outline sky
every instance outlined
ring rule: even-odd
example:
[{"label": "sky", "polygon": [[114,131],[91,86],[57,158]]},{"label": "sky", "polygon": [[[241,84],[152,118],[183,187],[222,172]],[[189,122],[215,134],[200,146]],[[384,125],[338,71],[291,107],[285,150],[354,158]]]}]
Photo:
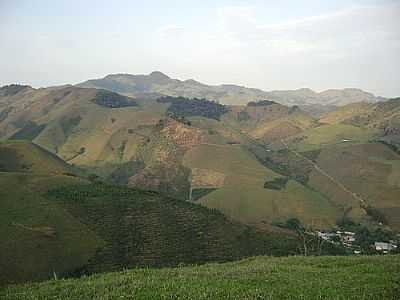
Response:
[{"label": "sky", "polygon": [[116,0],[112,1],[70,0],[0,0],[0,85],[15,83],[29,84],[36,87],[76,83],[114,73],[147,74],[156,70],[178,79],[193,79],[209,84],[236,84],[268,90],[311,88],[317,91],[333,88],[357,87],[388,98],[400,96],[400,0],[282,0],[246,1],[204,0],[200,1],[182,0],[154,1]]}]

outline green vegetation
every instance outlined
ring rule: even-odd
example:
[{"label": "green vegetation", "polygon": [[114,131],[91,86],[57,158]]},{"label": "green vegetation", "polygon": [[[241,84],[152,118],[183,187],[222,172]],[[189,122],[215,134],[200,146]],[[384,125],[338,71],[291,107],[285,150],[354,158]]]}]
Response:
[{"label": "green vegetation", "polygon": [[375,221],[382,224],[388,224],[387,218],[386,217],[380,210],[369,205],[370,206],[365,207],[366,213]]},{"label": "green vegetation", "polygon": [[171,103],[167,111],[171,117],[178,120],[183,117],[187,117],[200,116],[216,120],[220,120],[221,116],[228,111],[226,107],[216,102],[205,100],[207,99],[198,99],[196,98],[190,99],[182,97],[174,97],[166,96],[158,99],[158,102],[163,103]]},{"label": "green vegetation", "polygon": [[105,90],[99,90],[98,92],[97,90],[95,97],[92,101],[101,106],[109,108],[135,107],[137,104],[135,100],[129,97],[124,96],[116,93]]},{"label": "green vegetation", "polygon": [[307,130],[294,137],[290,138],[290,147],[302,152],[319,149],[337,144],[346,143],[354,144],[355,143],[364,143],[369,141],[375,135],[375,131],[349,125],[341,124],[335,124],[333,125],[322,125],[318,127]]},{"label": "green vegetation", "polygon": [[201,145],[190,150],[185,154],[184,165],[189,167],[215,171],[225,175],[223,185],[216,190],[200,198],[198,202],[208,207],[218,209],[231,218],[242,222],[251,224],[263,222],[271,223],[277,221],[284,221],[289,218],[296,216],[307,226],[313,225],[322,228],[328,228],[334,225],[339,212],[323,195],[294,180],[289,180],[284,188],[280,190],[268,189],[264,188],[265,181],[271,181],[284,177],[262,165],[253,155],[240,146],[227,146]]},{"label": "green vegetation", "polygon": [[136,269],[115,273],[102,274],[76,279],[62,280],[7,287],[0,292],[0,298],[7,300],[18,299],[24,300],[35,299],[146,299],[233,299],[247,299],[251,300],[262,299],[335,299],[340,300],[365,299],[397,299],[400,292],[400,256],[361,256],[359,257],[297,257],[277,258],[263,257],[251,258],[236,262],[220,264],[212,264],[174,268],[154,269]]},{"label": "green vegetation", "polygon": [[32,141],[45,129],[46,125],[47,124],[41,124],[39,125],[32,121],[28,121],[26,125],[25,125],[18,131],[9,138],[12,140],[28,140]]},{"label": "green vegetation", "polygon": [[79,124],[80,123],[82,119],[81,116],[78,115],[78,116],[66,118],[62,120],[61,120],[60,124],[63,131],[65,137],[68,137]]},{"label": "green vegetation", "polygon": [[3,159],[3,171],[0,175],[0,233],[3,239],[0,245],[0,284],[50,278],[55,274],[59,276],[73,276],[121,269],[126,267],[141,266],[174,266],[181,263],[196,264],[211,261],[227,261],[255,255],[285,255],[298,253],[298,240],[291,235],[262,231],[253,227],[230,221],[218,211],[188,202],[164,197],[156,193],[136,190],[125,187],[102,184],[95,175],[89,175],[89,179],[92,183],[77,177],[63,174],[69,174],[70,167],[52,154],[29,142],[12,141],[0,143],[0,159]]},{"label": "green vegetation", "polygon": [[0,173],[0,234],[1,238],[0,249],[0,285],[7,283],[20,282],[35,280],[44,280],[52,277],[54,272],[58,275],[69,273],[85,264],[95,253],[97,248],[101,246],[102,242],[93,232],[52,201],[43,196],[44,191],[49,188],[55,188],[61,185],[75,185],[82,181],[76,177],[57,175],[49,176],[45,175],[14,173]]},{"label": "green vegetation", "polygon": [[109,181],[116,184],[128,184],[129,178],[130,177],[137,173],[144,168],[144,163],[141,161],[130,161],[120,165],[108,176],[107,180],[111,180]]},{"label": "green vegetation", "polygon": [[[47,89],[28,88],[9,97],[1,97],[0,134],[3,139],[12,136],[17,129],[16,137],[29,139],[83,170],[86,175],[93,173],[101,178],[90,178],[96,182],[100,180],[159,192],[178,199],[187,200],[192,186],[192,199],[198,203],[222,211],[235,220],[253,224],[276,222],[285,222],[288,218],[297,217],[306,227],[312,225],[325,229],[332,227],[345,210],[354,221],[375,224],[384,220],[385,226],[400,228],[400,207],[397,200],[400,186],[400,159],[384,146],[371,148],[369,140],[382,139],[394,145],[399,144],[398,137],[392,129],[398,128],[398,100],[359,105],[337,110],[335,117],[315,119],[295,107],[287,107],[274,101],[301,93],[303,101],[309,100],[309,95],[320,96],[308,90],[278,93],[273,97],[259,94],[255,91],[231,86],[218,86],[219,94],[193,81],[179,83],[158,72],[148,76],[112,75],[96,83],[105,84],[104,88],[125,93],[124,97],[108,91],[70,86],[65,88]],[[33,172],[42,166],[41,162],[31,163],[28,151],[20,156],[9,149],[3,151],[0,169]],[[244,91],[249,100],[268,99],[246,105],[229,107],[203,99],[236,99]],[[370,115],[373,109],[375,113],[364,125],[350,122],[353,115]],[[355,194],[363,198],[370,208],[367,212],[361,208]],[[126,107],[132,96],[139,107]],[[276,181],[283,181],[272,189],[266,187]],[[323,175],[315,166],[319,167],[333,178]],[[158,99],[160,95],[183,96]],[[185,86],[184,90],[174,89],[179,85]],[[290,178],[285,185],[282,178]],[[380,120],[374,124],[375,115]],[[192,171],[197,178],[191,178]],[[174,122],[169,116],[180,122]],[[385,132],[391,135],[381,136]]]},{"label": "green vegetation", "polygon": [[264,184],[264,188],[276,190],[281,190],[285,188],[287,183],[289,180],[289,178],[281,177],[283,178],[276,178],[271,181],[266,181]]},{"label": "green vegetation", "polygon": [[63,187],[49,191],[50,199],[65,209],[75,218],[87,226],[105,242],[105,246],[99,249],[86,266],[82,267],[80,272],[91,273],[96,271],[113,270],[135,266],[169,266],[181,263],[200,263],[208,261],[226,261],[252,255],[268,254],[273,255],[281,255],[296,253],[297,241],[293,238],[259,231],[254,228],[229,221],[220,213],[189,202],[162,197],[155,193],[140,191],[123,187],[112,186],[100,184]]},{"label": "green vegetation", "polygon": [[0,142],[0,172],[25,172],[41,174],[60,174],[73,171],[71,166],[68,165],[62,160],[55,155],[37,145],[27,141],[11,141]]},{"label": "green vegetation", "polygon": [[321,153],[321,149],[317,149],[315,150],[303,152],[301,154],[310,160],[314,162],[316,162],[320,153]]},{"label": "green vegetation", "polygon": [[[398,198],[400,191],[400,187],[398,179],[400,172],[400,156],[382,143],[370,143],[354,145],[349,144],[336,146],[323,149],[319,155],[316,161],[319,167],[327,172],[339,182],[342,182],[350,190],[364,199],[364,209],[360,212],[365,214],[365,210],[370,217],[369,220],[376,224],[380,222],[388,225],[393,229],[398,230],[400,227],[399,205]],[[358,208],[361,204],[349,192],[345,193],[337,184],[333,185],[332,181],[320,176],[322,175],[314,170],[310,176],[309,184],[315,189],[324,193],[338,206],[352,206],[353,210]]]},{"label": "green vegetation", "polygon": [[397,145],[384,140],[379,140],[378,142],[383,144],[388,147],[393,151],[400,155],[400,145]]},{"label": "green vegetation", "polygon": [[267,100],[259,100],[261,101],[253,102],[255,101],[248,102],[247,106],[251,107],[252,106],[268,106],[273,104],[277,104],[276,102]]},{"label": "green vegetation", "polygon": [[[390,243],[390,241],[396,241],[398,238],[395,232],[390,230],[386,227],[378,226],[380,227],[372,226],[366,226],[362,224],[354,222],[348,218],[345,217],[338,220],[337,225],[342,230],[350,231],[355,233],[355,240],[353,246],[360,250],[365,254],[377,254],[378,252],[370,245],[374,245],[375,242],[383,242]],[[400,249],[396,249],[391,251],[391,253],[400,253]]]},{"label": "green vegetation", "polygon": [[309,162],[286,149],[282,149],[277,151],[265,151],[265,149],[258,147],[250,147],[249,149],[263,165],[272,170],[284,176],[288,177],[301,183],[305,185],[307,184],[309,175],[312,170],[312,167]]}]

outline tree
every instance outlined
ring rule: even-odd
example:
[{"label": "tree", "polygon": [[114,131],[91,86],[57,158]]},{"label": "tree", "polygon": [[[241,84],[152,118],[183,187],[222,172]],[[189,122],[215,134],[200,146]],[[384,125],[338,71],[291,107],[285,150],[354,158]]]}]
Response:
[{"label": "tree", "polygon": [[295,231],[298,236],[301,240],[303,245],[303,252],[304,256],[307,256],[308,254],[307,239],[307,234],[305,229],[301,222],[301,221],[296,218],[291,218],[286,221],[286,225],[285,227],[294,231]]},{"label": "tree", "polygon": [[356,232],[355,237],[356,243],[364,250],[368,251],[370,246],[370,245],[374,243],[374,240],[371,233],[368,228],[364,227],[360,227],[358,231]]}]

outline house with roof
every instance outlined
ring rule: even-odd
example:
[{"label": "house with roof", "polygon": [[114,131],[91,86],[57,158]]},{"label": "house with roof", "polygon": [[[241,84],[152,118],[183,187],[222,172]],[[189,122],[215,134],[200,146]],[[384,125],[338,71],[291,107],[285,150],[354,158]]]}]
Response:
[{"label": "house with roof", "polygon": [[374,244],[375,250],[380,252],[387,253],[389,252],[397,249],[397,245],[391,244],[393,243],[381,242],[375,242]]}]

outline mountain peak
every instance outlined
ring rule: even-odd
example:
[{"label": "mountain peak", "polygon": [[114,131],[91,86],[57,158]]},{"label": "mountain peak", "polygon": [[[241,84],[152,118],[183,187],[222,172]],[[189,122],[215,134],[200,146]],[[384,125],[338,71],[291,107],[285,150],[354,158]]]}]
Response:
[{"label": "mountain peak", "polygon": [[150,76],[158,80],[163,80],[170,79],[170,77],[159,71],[154,71],[149,74],[149,76]]},{"label": "mountain peak", "polygon": [[311,93],[315,93],[315,91],[309,88],[300,88],[298,89],[297,90],[297,91]]}]

